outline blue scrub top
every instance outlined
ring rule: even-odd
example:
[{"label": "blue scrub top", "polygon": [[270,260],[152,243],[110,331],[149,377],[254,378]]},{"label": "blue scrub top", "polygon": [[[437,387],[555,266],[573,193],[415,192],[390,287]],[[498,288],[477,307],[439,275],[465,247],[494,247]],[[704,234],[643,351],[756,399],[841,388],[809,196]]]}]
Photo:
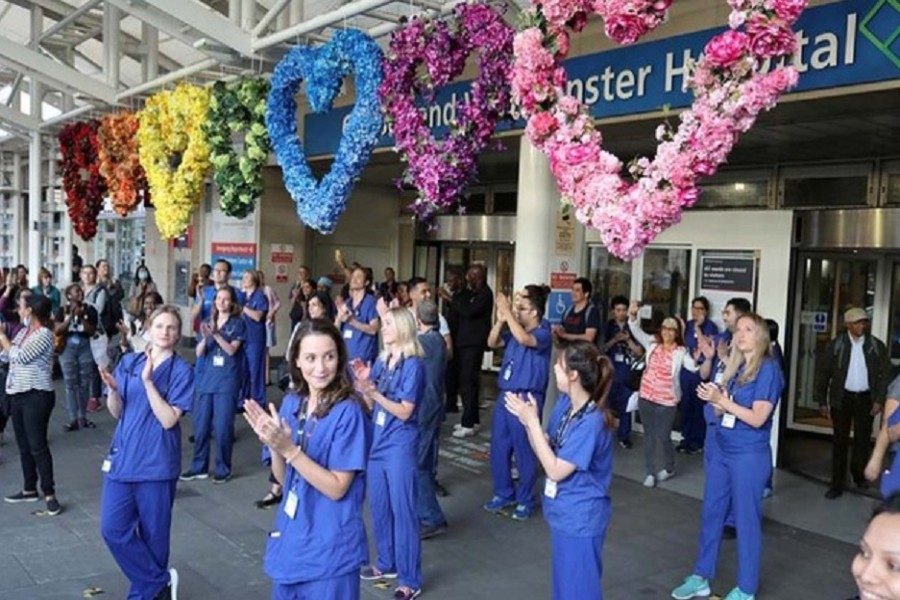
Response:
[{"label": "blue scrub top", "polygon": [[389,413],[376,402],[372,416],[374,427],[374,432],[370,458],[374,459],[392,456],[399,452],[415,456],[418,442],[417,411],[425,390],[425,363],[420,357],[407,357],[400,359],[393,369],[387,369],[387,359],[379,358],[372,369],[371,378],[376,384],[378,391],[388,398],[396,402],[404,401],[413,403],[417,405],[409,420],[403,421]]},{"label": "blue scrub top", "polygon": [[[690,319],[685,326],[686,330],[684,338],[685,345],[691,354],[698,348],[698,340],[695,331],[695,321]],[[715,341],[719,332],[718,326],[712,321],[708,319],[699,327],[704,336],[711,337]],[[698,380],[702,379],[699,372],[694,372],[687,369],[681,369],[680,380],[686,384],[696,386]],[[697,364],[703,364],[703,359],[700,359]]]},{"label": "blue scrub top", "polygon": [[247,329],[244,320],[238,316],[231,316],[219,332],[227,342],[242,341],[239,350],[233,355],[229,355],[211,335],[207,337],[204,355],[198,358],[195,364],[196,390],[197,394],[208,394],[233,391],[240,387],[242,381],[244,362],[244,345],[247,335]]},{"label": "blue scrub top", "polygon": [[[895,493],[900,492],[900,451],[896,451],[893,462],[889,470],[883,473],[881,480],[881,493],[884,500]],[[892,427],[900,424],[900,407],[891,414],[887,421],[887,426]],[[890,395],[889,393],[889,397],[896,397]]]},{"label": "blue scrub top", "polygon": [[260,321],[256,321],[243,313],[243,318],[246,325],[246,339],[248,343],[266,344],[266,319],[265,314],[269,309],[268,301],[262,289],[257,287],[249,297],[244,296],[246,300],[244,306],[264,313],[263,317]]},{"label": "blue scrub top", "polygon": [[608,491],[611,483],[613,456],[613,431],[606,426],[603,413],[594,407],[587,408],[581,415],[573,415],[567,425],[561,429],[561,425],[571,406],[571,400],[567,394],[560,394],[547,429],[554,451],[559,458],[575,465],[576,469],[569,477],[557,483],[557,493],[555,498],[543,497],[543,513],[551,528],[570,536],[591,537],[603,534],[611,514],[611,506]]},{"label": "blue scrub top", "polygon": [[728,390],[737,404],[750,409],[755,401],[767,401],[773,403],[773,410],[764,424],[756,429],[737,418],[733,428],[727,428],[720,425],[717,429],[717,440],[721,449],[725,452],[731,453],[763,450],[769,448],[770,433],[775,407],[780,399],[784,383],[781,371],[774,359],[766,358],[762,362],[754,380],[743,384],[737,383],[744,368],[742,366],[728,384]]},{"label": "blue scrub top", "polygon": [[[283,500],[276,515],[273,534],[269,535],[264,563],[264,571],[274,582],[282,585],[327,579],[354,572],[367,563],[368,549],[363,514],[365,491],[365,473],[371,430],[363,408],[353,400],[344,400],[335,404],[324,418],[311,417],[303,428],[307,456],[325,469],[356,473],[346,494],[339,501],[332,500],[320,492],[288,465],[285,477]],[[290,424],[295,444],[300,444],[300,411],[302,399],[292,391],[284,397],[279,414]],[[293,520],[284,511],[291,491],[299,499]]]},{"label": "blue scrub top", "polygon": [[445,416],[444,405],[446,358],[446,346],[443,336],[434,328],[425,333],[420,333],[418,338],[424,350],[425,380],[423,395],[417,407],[416,414],[416,419],[421,429],[439,426]]},{"label": "blue scrub top", "polygon": [[498,389],[502,391],[529,391],[541,394],[546,392],[549,377],[552,343],[552,336],[549,322],[543,319],[538,326],[530,331],[537,341],[537,346],[533,347],[526,346],[517,341],[509,330],[504,331],[501,336],[505,346],[503,360],[497,382]]},{"label": "blue scrub top", "polygon": [[[111,480],[121,482],[167,481],[177,479],[181,470],[181,432],[180,423],[168,430],[164,429],[152,410],[141,375],[146,362],[146,355],[142,353],[130,353],[123,356],[115,371],[115,378],[123,406],[110,447],[108,459],[111,464],[107,477]],[[194,392],[194,374],[190,365],[178,356],[174,355],[155,368],[151,376],[156,388],[168,403],[186,413],[191,409]]]},{"label": "blue scrub top", "polygon": [[[374,364],[378,355],[378,343],[377,334],[371,335],[363,332],[348,323],[342,323],[341,328],[342,335],[347,347],[349,360],[358,358],[367,364]],[[353,306],[351,298],[347,300],[348,307],[357,321],[368,324],[378,317],[376,305],[376,300],[373,295],[366,293],[358,305]]]}]

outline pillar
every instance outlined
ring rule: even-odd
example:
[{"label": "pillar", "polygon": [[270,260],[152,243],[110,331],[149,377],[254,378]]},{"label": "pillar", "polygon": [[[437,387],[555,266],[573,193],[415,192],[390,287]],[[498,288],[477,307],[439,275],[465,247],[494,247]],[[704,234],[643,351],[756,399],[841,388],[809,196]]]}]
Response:
[{"label": "pillar", "polygon": [[[27,233],[28,239],[27,254],[24,261],[28,269],[30,278],[34,282],[41,265],[40,238],[40,229],[42,194],[42,158],[41,135],[39,131],[32,131],[29,142],[28,183],[28,202]],[[30,115],[42,121],[42,109],[43,87],[35,78],[31,78],[30,89]],[[32,44],[35,49],[43,29],[43,9],[38,6],[33,6],[31,10],[31,36]]]},{"label": "pillar", "polygon": [[533,146],[527,136],[523,135],[520,143],[517,201],[517,209],[514,269],[514,289],[519,290],[525,285],[533,283],[549,283],[549,271],[553,248],[553,229],[560,197],[555,180],[550,170],[548,160],[540,150]]}]

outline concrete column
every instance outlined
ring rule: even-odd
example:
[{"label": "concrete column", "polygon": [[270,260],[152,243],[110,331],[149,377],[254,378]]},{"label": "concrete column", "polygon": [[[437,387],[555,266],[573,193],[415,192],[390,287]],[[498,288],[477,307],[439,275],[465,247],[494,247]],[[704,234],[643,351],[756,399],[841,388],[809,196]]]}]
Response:
[{"label": "concrete column", "polygon": [[241,27],[246,31],[252,31],[256,24],[256,4],[255,0],[242,0],[241,5],[241,12],[240,19]]},{"label": "concrete column", "polygon": [[549,282],[550,263],[553,251],[553,233],[560,196],[547,159],[542,152],[531,144],[527,137],[523,135],[520,143],[515,251],[514,289],[520,290],[525,284]]},{"label": "concrete column", "polygon": [[291,0],[289,7],[289,11],[290,23],[294,24],[298,23],[302,21],[304,17],[304,7],[303,0]]},{"label": "concrete column", "polygon": [[121,18],[121,14],[118,8],[110,4],[104,4],[103,28],[104,72],[106,78],[107,84],[118,90],[119,86],[120,61],[119,44],[120,40],[119,23]]},{"label": "concrete column", "polygon": [[156,79],[159,75],[159,42],[158,30],[154,27],[142,22],[142,43],[145,48],[145,54],[142,61],[142,77],[144,82]]},{"label": "concrete column", "polygon": [[[28,240],[27,251],[25,259],[27,267],[32,278],[36,277],[41,265],[40,246],[40,227],[42,192],[42,158],[41,135],[36,131],[31,134],[29,145],[28,182],[28,218],[27,222]],[[30,115],[42,121],[42,112],[43,86],[31,77],[30,92]],[[35,48],[42,32],[43,10],[38,6],[33,6],[31,10],[31,36],[32,44]]]},{"label": "concrete column", "polygon": [[12,198],[12,229],[13,235],[10,247],[12,256],[13,263],[9,265],[3,265],[8,267],[13,266],[21,262],[22,253],[22,233],[28,227],[23,216],[23,174],[22,153],[18,151],[14,151],[12,158],[12,184],[14,191]]},{"label": "concrete column", "polygon": [[229,6],[228,15],[231,22],[237,25],[241,25],[241,8],[242,0],[229,0]]}]

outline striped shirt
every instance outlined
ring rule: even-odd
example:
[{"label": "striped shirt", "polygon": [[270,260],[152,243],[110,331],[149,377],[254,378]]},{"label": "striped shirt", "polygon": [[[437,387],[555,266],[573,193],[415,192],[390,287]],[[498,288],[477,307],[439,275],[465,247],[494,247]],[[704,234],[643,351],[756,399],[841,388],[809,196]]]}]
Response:
[{"label": "striped shirt", "polygon": [[20,330],[12,342],[12,347],[3,353],[8,356],[10,367],[6,382],[6,394],[17,394],[32,390],[53,391],[52,374],[52,362],[54,339],[52,332],[46,327],[40,327],[35,330],[24,328]]},{"label": "striped shirt", "polygon": [[677,347],[666,348],[663,344],[655,346],[651,354],[642,379],[640,389],[640,397],[655,403],[666,406],[675,406],[678,401],[674,387],[673,368],[672,364]]}]

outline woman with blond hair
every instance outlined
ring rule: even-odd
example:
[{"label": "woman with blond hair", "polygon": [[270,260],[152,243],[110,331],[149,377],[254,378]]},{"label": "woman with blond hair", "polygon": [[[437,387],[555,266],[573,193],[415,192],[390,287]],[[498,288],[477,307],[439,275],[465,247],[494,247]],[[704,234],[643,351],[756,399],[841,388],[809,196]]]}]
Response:
[{"label": "woman with blond hair", "polygon": [[368,491],[377,555],[376,563],[363,569],[360,575],[363,580],[399,578],[399,585],[394,594],[394,600],[410,600],[421,593],[421,544],[416,508],[416,480],[418,436],[416,409],[425,389],[425,367],[422,347],[417,337],[417,327],[412,313],[406,307],[396,307],[385,313],[381,330],[385,348],[371,368],[358,358],[351,363],[357,381],[356,386],[373,412],[374,432],[367,472],[369,486]]},{"label": "woman with blond hair", "polygon": [[747,313],[737,319],[733,339],[733,351],[729,357],[722,384],[704,383],[698,390],[698,396],[714,408],[718,421],[716,428],[717,451],[707,465],[698,554],[693,574],[672,592],[672,597],[681,600],[710,596],[709,581],[714,578],[723,529],[730,506],[734,511],[737,534],[738,584],[724,600],[754,600],[758,585],[762,550],[762,506],[763,492],[772,470],[770,435],[774,410],[781,395],[784,383],[781,370],[772,356],[767,324],[758,314]]}]

